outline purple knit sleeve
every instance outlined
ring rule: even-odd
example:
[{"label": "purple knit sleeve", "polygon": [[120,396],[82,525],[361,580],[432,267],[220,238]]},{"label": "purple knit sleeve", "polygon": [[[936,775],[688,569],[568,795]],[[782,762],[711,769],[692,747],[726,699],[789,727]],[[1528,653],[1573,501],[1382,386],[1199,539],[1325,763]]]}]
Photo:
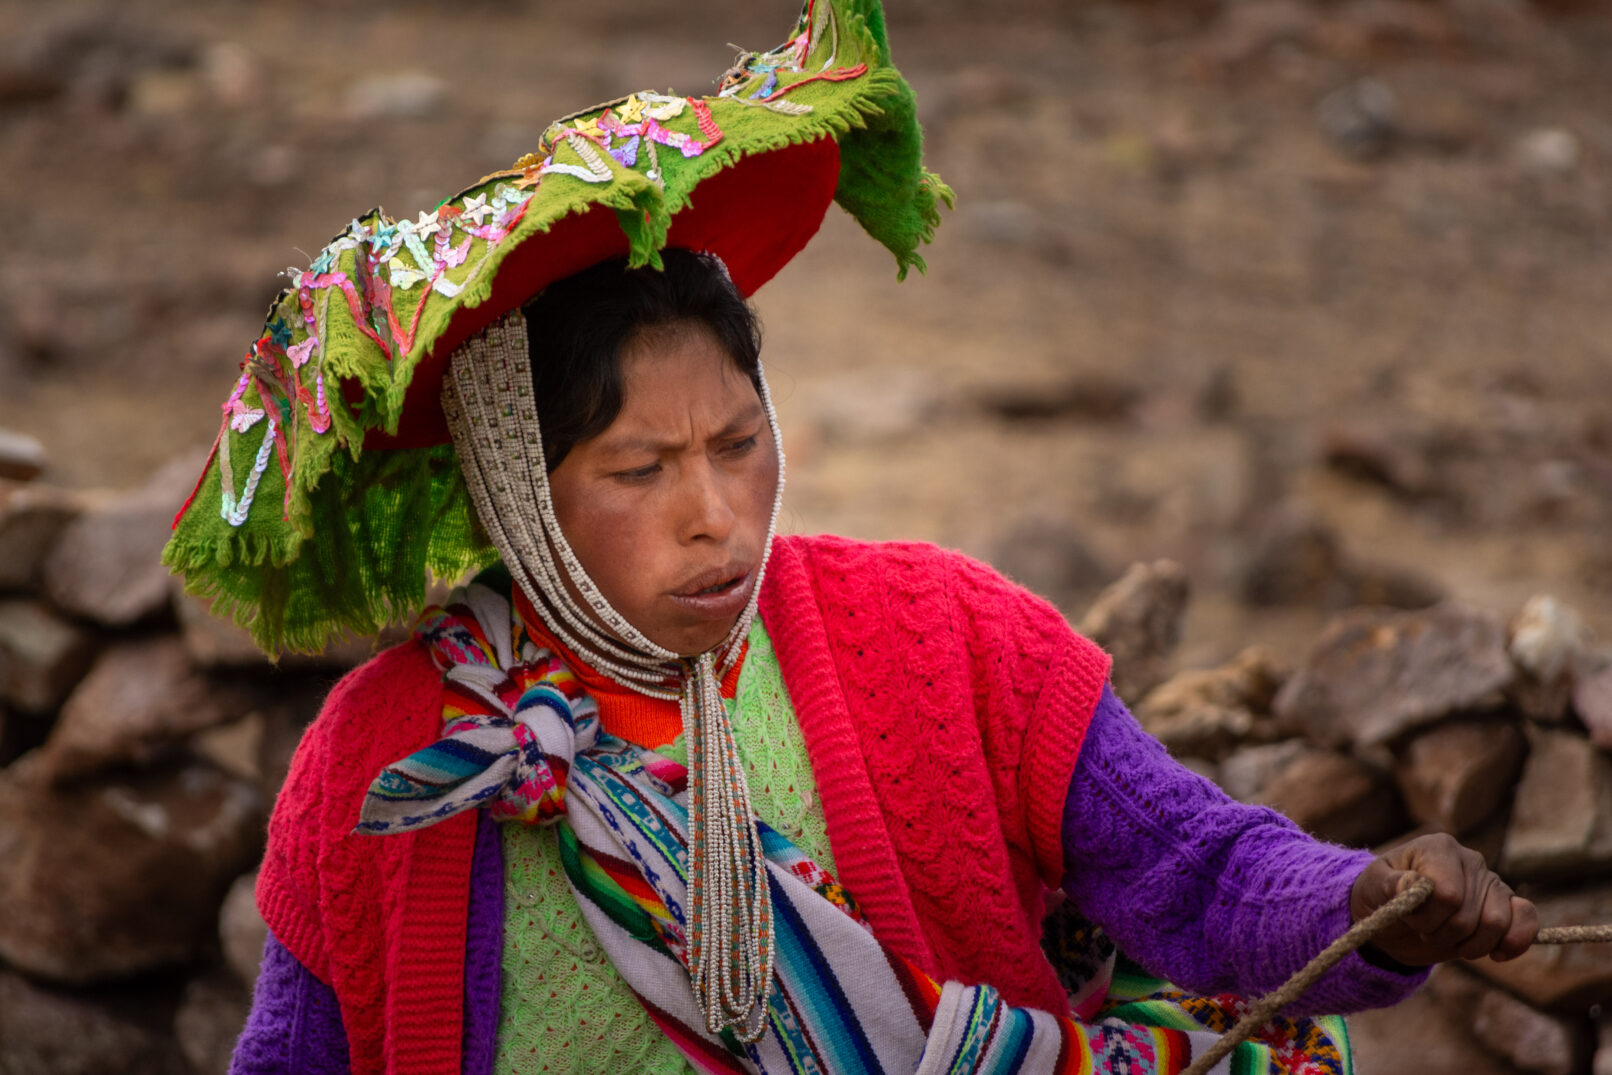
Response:
[{"label": "purple knit sleeve", "polygon": [[500,1004],[504,906],[502,846],[497,824],[483,811],[479,815],[471,872],[465,960],[463,1062],[463,1075],[493,1075]]},{"label": "purple knit sleeve", "polygon": [[[1374,856],[1315,840],[1274,810],[1236,802],[1208,780],[1179,765],[1139,724],[1113,693],[1106,687],[1088,729],[1066,799],[1062,832],[1065,867],[1064,891],[1123,951],[1149,971],[1192,991],[1261,994],[1274,988],[1349,927],[1348,897],[1351,884]],[[1426,971],[1409,974],[1378,968],[1352,953],[1312,988],[1287,1014],[1343,1013],[1396,1004],[1426,979]]]},{"label": "purple knit sleeve", "polygon": [[332,1075],[349,1072],[348,1045],[335,994],[290,953],[271,933],[267,939],[255,988],[252,1008],[231,1060],[229,1075],[291,1075],[297,1073]]}]

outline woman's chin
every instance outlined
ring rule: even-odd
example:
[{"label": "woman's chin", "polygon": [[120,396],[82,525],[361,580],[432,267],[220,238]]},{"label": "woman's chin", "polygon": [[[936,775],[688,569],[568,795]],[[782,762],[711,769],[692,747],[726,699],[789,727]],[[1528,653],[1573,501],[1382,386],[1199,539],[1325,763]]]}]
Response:
[{"label": "woman's chin", "polygon": [[694,658],[715,649],[724,642],[732,628],[734,621],[730,621],[716,629],[709,625],[702,625],[700,631],[688,631],[678,632],[672,644],[662,644],[667,648],[685,658]]},{"label": "woman's chin", "polygon": [[717,648],[725,641],[737,619],[736,615],[722,620],[701,620],[690,623],[685,616],[663,621],[651,630],[640,629],[651,642],[684,658],[693,658]]}]

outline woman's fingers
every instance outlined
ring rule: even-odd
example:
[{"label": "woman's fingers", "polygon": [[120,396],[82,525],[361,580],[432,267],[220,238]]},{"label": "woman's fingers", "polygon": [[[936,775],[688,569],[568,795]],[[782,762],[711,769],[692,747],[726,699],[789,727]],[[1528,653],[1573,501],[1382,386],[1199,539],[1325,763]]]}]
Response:
[{"label": "woman's fingers", "polygon": [[1512,916],[1512,893],[1508,886],[1497,876],[1489,873],[1484,891],[1477,925],[1473,932],[1457,945],[1457,954],[1463,959],[1477,959],[1491,954],[1506,936],[1510,928]]},{"label": "woman's fingers", "polygon": [[[1448,837],[1440,839],[1429,838],[1424,846],[1418,847],[1408,868],[1434,882],[1433,891],[1422,904],[1404,919],[1405,925],[1431,944],[1442,946],[1453,940],[1464,939],[1476,924],[1480,907],[1471,905],[1477,894],[1467,854],[1477,860],[1479,872],[1483,870],[1481,857],[1469,852]],[[1411,883],[1407,878],[1401,888]]]},{"label": "woman's fingers", "polygon": [[1536,907],[1531,901],[1509,894],[1510,914],[1510,926],[1492,954],[1492,958],[1502,962],[1524,954],[1532,944],[1539,931],[1539,921]]},{"label": "woman's fingers", "polygon": [[1494,877],[1478,854],[1463,849],[1459,857],[1463,890],[1460,904],[1441,926],[1427,933],[1428,940],[1447,952],[1458,953],[1480,928],[1485,907],[1489,879]]}]

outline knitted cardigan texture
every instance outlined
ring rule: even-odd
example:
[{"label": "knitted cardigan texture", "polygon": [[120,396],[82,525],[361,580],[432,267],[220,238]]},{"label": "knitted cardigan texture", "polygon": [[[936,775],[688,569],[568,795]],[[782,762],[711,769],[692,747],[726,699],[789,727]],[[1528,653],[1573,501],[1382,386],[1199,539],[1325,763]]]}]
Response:
[{"label": "knitted cardigan texture", "polygon": [[[839,874],[883,940],[939,980],[990,981],[1013,1003],[1066,1012],[1066,998],[1038,948],[1044,891],[1062,881],[1061,825],[1065,798],[1087,724],[1107,678],[1107,655],[1072,631],[1054,608],[973,561],[926,545],[866,543],[821,537],[777,539],[760,606],[811,757]],[[304,738],[275,808],[258,889],[259,906],[278,940],[338,996],[354,1071],[459,1072],[470,866],[477,828],[471,812],[419,832],[382,837],[352,836],[364,790],[380,767],[435,740],[441,728],[440,676],[422,647],[405,642],[342,679]]]}]

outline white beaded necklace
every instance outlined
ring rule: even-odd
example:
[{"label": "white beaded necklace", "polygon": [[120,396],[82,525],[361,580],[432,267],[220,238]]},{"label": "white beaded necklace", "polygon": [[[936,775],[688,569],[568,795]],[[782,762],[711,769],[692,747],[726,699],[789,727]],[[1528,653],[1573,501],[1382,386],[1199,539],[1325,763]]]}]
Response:
[{"label": "white beaded necklace", "polygon": [[[718,683],[735,664],[757,613],[760,590],[782,500],[784,455],[777,419],[765,380],[758,371],[758,388],[779,460],[777,485],[762,557],[748,604],[720,646],[688,659],[651,641],[609,605],[572,550],[559,525],[553,506],[534,396],[525,318],[518,308],[460,347],[453,355],[442,391],[442,405],[472,501],[483,525],[517,583],[557,637],[595,669],[621,685],[651,697],[679,700],[688,755],[691,845],[688,932],[690,974],[695,998],[713,1034],[730,1028],[741,1041],[754,1042],[762,1035],[774,963],[773,907],[750,794]],[[587,607],[572,596],[568,580]]]}]

